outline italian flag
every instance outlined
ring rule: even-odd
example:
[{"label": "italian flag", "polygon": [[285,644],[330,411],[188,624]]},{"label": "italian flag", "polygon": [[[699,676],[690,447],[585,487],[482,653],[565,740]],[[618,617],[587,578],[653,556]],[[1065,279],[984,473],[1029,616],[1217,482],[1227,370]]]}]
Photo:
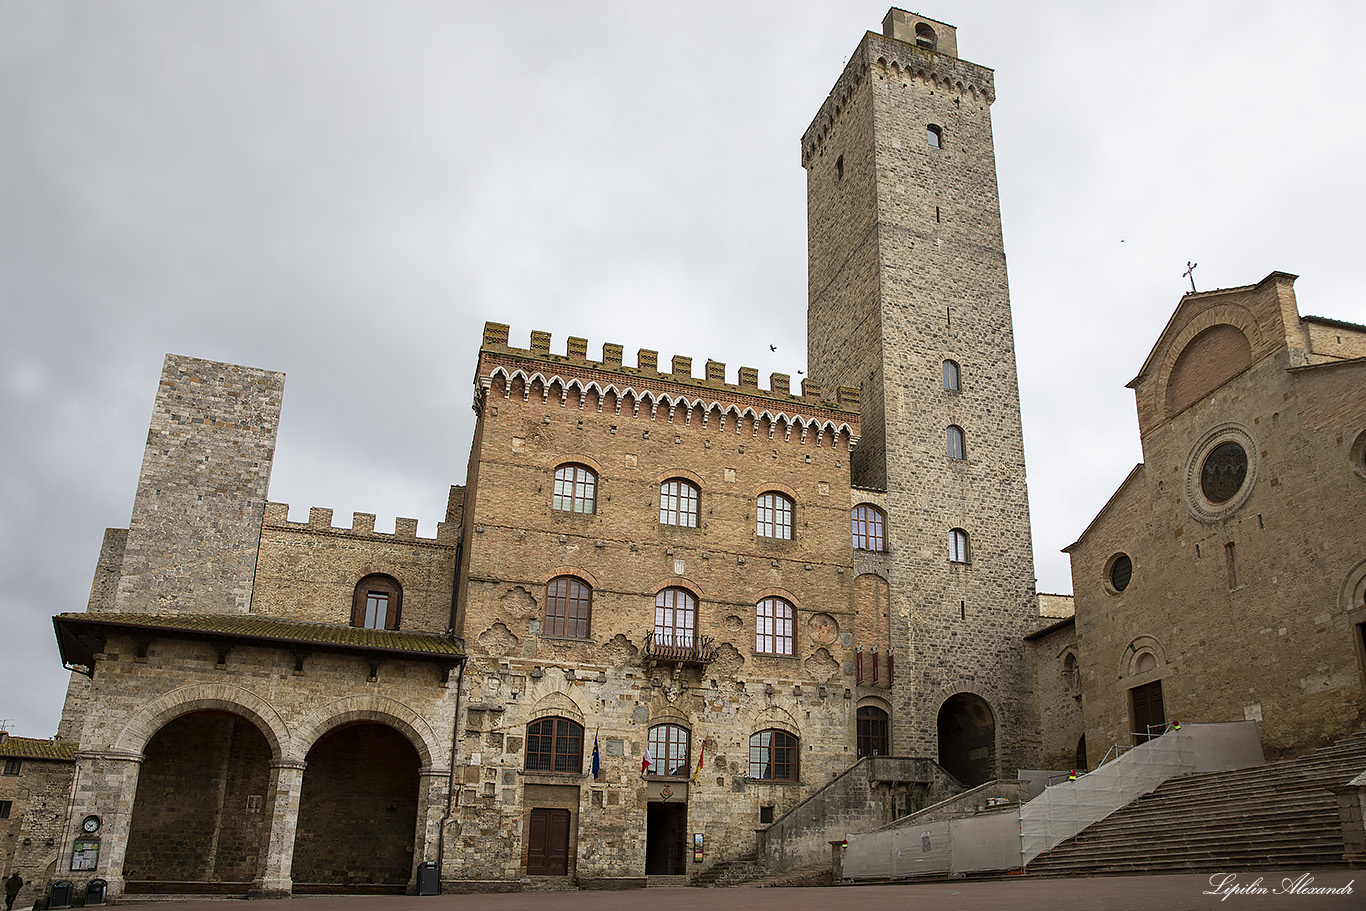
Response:
[{"label": "italian flag", "polygon": [[650,767],[653,763],[654,759],[651,754],[647,742],[642,757],[642,769],[641,774],[643,775],[648,773]]}]

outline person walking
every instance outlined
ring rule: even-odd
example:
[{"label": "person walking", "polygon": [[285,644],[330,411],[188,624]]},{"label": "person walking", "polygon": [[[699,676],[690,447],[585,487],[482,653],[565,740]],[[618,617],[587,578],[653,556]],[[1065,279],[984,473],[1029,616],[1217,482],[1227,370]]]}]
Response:
[{"label": "person walking", "polygon": [[13,874],[4,881],[5,893],[5,911],[12,911],[17,896],[24,883],[24,881],[16,870]]}]

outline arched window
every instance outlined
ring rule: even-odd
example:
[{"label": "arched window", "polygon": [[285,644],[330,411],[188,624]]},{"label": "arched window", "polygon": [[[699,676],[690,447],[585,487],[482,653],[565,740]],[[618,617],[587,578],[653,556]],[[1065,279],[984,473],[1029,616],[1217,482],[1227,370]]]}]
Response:
[{"label": "arched window", "polygon": [[961,387],[961,373],[960,366],[955,360],[943,360],[943,379],[944,389],[948,391],[960,391]]},{"label": "arched window", "polygon": [[382,574],[372,574],[361,579],[355,586],[351,626],[374,629],[398,629],[401,606],[401,587],[394,578]]},{"label": "arched window", "polygon": [[698,487],[685,479],[675,478],[662,482],[660,490],[660,523],[685,527],[698,527],[700,495]]},{"label": "arched window", "polygon": [[927,142],[930,147],[935,148],[942,148],[942,128],[933,124],[929,124],[926,129]]},{"label": "arched window", "polygon": [[951,562],[964,563],[970,562],[968,533],[960,528],[951,529],[949,541],[949,558]]},{"label": "arched window", "polygon": [[783,730],[770,729],[753,734],[750,739],[750,766],[749,777],[753,779],[782,781],[796,781],[798,777],[799,742],[797,737]]},{"label": "arched window", "polygon": [[755,651],[766,654],[793,655],[793,641],[794,611],[793,606],[782,598],[768,597],[759,602],[756,607],[756,637]]},{"label": "arched window", "polygon": [[888,712],[876,706],[861,706],[856,712],[856,737],[857,755],[861,757],[868,756],[887,755],[889,751],[888,738]]},{"label": "arched window", "polygon": [[946,450],[949,458],[955,460],[965,460],[965,438],[963,429],[957,425],[949,425],[946,432]]},{"label": "arched window", "polygon": [[790,540],[793,536],[793,501],[781,493],[767,492],[758,497],[757,512],[757,535],[763,537]]},{"label": "arched window", "polygon": [[531,722],[527,727],[526,755],[525,768],[529,771],[547,771],[581,773],[582,769],[583,747],[583,727],[576,722],[562,717],[547,717]]},{"label": "arched window", "polygon": [[854,549],[880,552],[885,550],[884,527],[885,517],[881,510],[874,506],[863,504],[854,508],[852,516],[852,541]]},{"label": "arched window", "polygon": [[696,600],[689,591],[679,588],[666,588],[656,595],[654,639],[659,644],[685,647],[694,646],[696,623]]},{"label": "arched window", "polygon": [[1074,653],[1068,652],[1064,659],[1062,676],[1065,687],[1070,690],[1075,690],[1080,688],[1080,678],[1077,659]]},{"label": "arched window", "polygon": [[578,638],[586,638],[589,634],[591,614],[591,587],[581,580],[570,577],[558,577],[547,584],[544,624],[545,635]]},{"label": "arched window", "polygon": [[934,29],[924,22],[918,22],[915,27],[915,42],[917,47],[933,51],[937,49],[937,35]]},{"label": "arched window", "polygon": [[555,510],[577,513],[591,514],[595,512],[595,499],[597,478],[593,471],[583,465],[569,464],[558,467],[555,474],[553,505]]},{"label": "arched window", "polygon": [[650,728],[648,738],[649,751],[653,760],[647,770],[647,774],[673,777],[688,777],[690,770],[690,733],[687,728],[674,724],[661,724]]}]

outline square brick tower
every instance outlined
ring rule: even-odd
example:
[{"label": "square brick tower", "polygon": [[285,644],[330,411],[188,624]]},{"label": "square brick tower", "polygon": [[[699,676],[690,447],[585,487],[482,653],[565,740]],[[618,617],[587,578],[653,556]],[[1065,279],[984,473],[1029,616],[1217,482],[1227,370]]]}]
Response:
[{"label": "square brick tower", "polygon": [[968,785],[985,781],[1028,761],[1029,702],[1021,640],[1037,618],[1018,388],[990,113],[995,96],[993,71],[959,58],[954,27],[893,8],[883,22],[883,34],[866,33],[802,140],[802,162],[808,173],[809,287],[809,376],[822,385],[860,388],[863,436],[853,456],[854,504],[885,504],[886,534],[879,553],[856,554],[856,570],[871,583],[856,587],[863,597],[887,600],[889,642],[897,664],[893,685],[862,694],[890,706],[893,752],[934,757]]}]

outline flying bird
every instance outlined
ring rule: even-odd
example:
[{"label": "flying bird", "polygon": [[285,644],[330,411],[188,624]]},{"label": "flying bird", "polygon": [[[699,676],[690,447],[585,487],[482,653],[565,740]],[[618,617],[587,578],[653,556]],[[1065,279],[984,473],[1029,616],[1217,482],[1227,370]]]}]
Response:
[{"label": "flying bird", "polygon": [[771,344],[770,346],[770,350],[774,352],[776,352],[776,346]]}]

